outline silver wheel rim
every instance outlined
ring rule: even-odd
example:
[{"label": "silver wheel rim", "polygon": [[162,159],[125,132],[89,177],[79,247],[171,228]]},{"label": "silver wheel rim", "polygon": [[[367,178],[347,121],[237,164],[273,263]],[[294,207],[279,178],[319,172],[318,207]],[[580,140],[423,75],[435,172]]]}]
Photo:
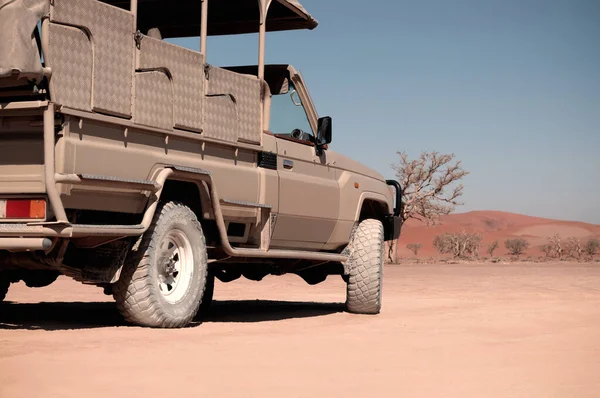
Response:
[{"label": "silver wheel rim", "polygon": [[189,289],[191,284],[194,265],[194,257],[192,247],[189,240],[181,230],[173,230],[168,232],[162,242],[160,247],[162,254],[160,257],[162,259],[159,266],[158,287],[164,298],[169,303],[174,304],[182,300]]}]

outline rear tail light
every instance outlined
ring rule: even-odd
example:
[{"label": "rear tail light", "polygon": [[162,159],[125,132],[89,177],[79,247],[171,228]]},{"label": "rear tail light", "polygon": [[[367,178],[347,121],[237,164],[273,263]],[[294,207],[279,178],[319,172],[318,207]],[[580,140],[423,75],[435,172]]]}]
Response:
[{"label": "rear tail light", "polygon": [[34,219],[36,220],[45,219],[46,215],[46,201],[43,199],[0,199],[0,219]]}]

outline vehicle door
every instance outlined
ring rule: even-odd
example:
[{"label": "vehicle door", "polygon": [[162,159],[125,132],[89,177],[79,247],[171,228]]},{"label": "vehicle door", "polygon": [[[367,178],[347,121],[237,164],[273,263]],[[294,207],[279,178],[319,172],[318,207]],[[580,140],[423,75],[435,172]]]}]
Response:
[{"label": "vehicle door", "polygon": [[272,247],[319,249],[327,242],[335,227],[338,218],[340,193],[335,170],[327,164],[327,151],[317,155],[315,144],[316,133],[312,128],[302,102],[301,96],[290,81],[289,91],[284,94],[273,95],[271,100],[270,121],[270,129],[276,137],[279,184],[279,211],[277,215],[271,242]]}]

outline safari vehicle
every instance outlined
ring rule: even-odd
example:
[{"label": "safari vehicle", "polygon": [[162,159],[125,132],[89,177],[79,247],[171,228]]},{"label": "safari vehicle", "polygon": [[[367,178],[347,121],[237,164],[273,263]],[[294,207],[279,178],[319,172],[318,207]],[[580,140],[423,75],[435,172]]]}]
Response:
[{"label": "safari vehicle", "polygon": [[[225,283],[243,277],[259,281],[267,275],[296,274],[312,285],[324,281],[328,275],[340,275],[347,282],[347,311],[372,315],[380,312],[384,242],[400,235],[400,185],[331,150],[332,118],[318,116],[302,76],[292,66],[264,64],[265,32],[315,28],[317,23],[296,0],[187,0],[172,2],[165,0],[0,0],[0,299],[4,298],[10,284],[20,281],[31,287],[47,286],[62,274],[81,282],[102,287],[106,294],[112,294],[122,315],[130,323],[152,327],[182,327],[211,302],[215,278]],[[207,63],[207,36],[258,33],[258,65],[219,67]],[[200,37],[200,51],[193,51],[164,40],[177,37]]]}]

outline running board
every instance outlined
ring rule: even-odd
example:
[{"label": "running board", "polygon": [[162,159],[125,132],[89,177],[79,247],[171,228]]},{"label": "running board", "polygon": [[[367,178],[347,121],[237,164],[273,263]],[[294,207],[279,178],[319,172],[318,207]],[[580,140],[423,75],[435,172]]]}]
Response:
[{"label": "running board", "polygon": [[270,209],[272,207],[271,205],[255,203],[250,202],[240,201],[225,199],[221,199],[221,203],[223,204],[237,206],[243,207],[260,208]]},{"label": "running board", "polygon": [[126,179],[117,177],[88,174],[55,174],[55,181],[58,183],[64,183],[90,186],[109,187],[128,189],[135,189],[154,192],[158,191],[163,186],[154,181],[148,180]]},{"label": "running board", "polygon": [[72,224],[72,237],[87,236],[91,233],[94,236],[138,236],[145,232],[146,229],[144,225],[140,224],[130,225],[104,225],[82,224]]}]

